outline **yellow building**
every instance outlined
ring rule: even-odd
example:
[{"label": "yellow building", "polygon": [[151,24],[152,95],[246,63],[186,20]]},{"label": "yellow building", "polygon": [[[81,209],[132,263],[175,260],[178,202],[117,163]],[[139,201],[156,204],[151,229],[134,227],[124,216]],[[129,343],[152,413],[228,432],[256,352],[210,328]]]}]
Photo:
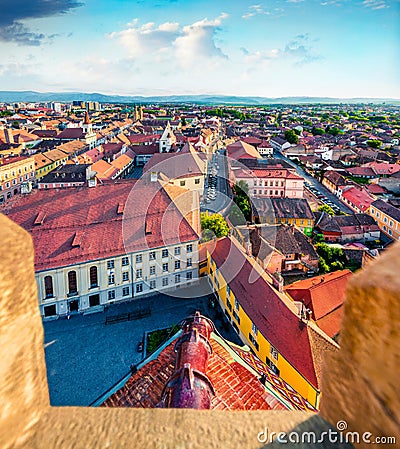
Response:
[{"label": "yellow building", "polygon": [[393,240],[400,240],[400,210],[392,205],[382,200],[376,200],[369,206],[368,212],[375,220],[377,222],[380,229],[382,231]]},{"label": "yellow building", "polygon": [[319,364],[321,348],[337,349],[337,345],[311,322],[301,315],[298,305],[273,287],[273,280],[252,259],[248,257],[234,238],[230,237],[205,244],[201,251],[200,275],[208,275],[210,283],[218,295],[219,303],[227,318],[240,337],[269,368],[286,382],[312,406],[318,409],[320,392],[320,369]]},{"label": "yellow building", "polygon": [[21,191],[21,186],[25,183],[30,183],[34,182],[35,178],[34,159],[31,157],[12,157],[8,158],[0,159],[0,204],[2,204],[15,195],[19,194]]},{"label": "yellow building", "polygon": [[53,161],[46,156],[46,153],[38,153],[33,156],[34,160],[35,170],[36,179],[39,180],[42,178],[48,173],[55,168],[54,165],[54,161]]}]

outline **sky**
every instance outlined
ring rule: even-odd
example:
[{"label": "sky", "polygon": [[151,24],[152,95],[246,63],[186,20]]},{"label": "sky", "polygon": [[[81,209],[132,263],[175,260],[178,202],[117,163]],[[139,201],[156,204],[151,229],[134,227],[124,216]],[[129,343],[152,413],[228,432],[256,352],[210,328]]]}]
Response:
[{"label": "sky", "polygon": [[91,0],[0,0],[0,90],[33,90],[41,92],[65,92],[72,91],[127,95],[145,95],[210,94],[271,97],[304,96],[391,98],[400,99],[400,0]]}]

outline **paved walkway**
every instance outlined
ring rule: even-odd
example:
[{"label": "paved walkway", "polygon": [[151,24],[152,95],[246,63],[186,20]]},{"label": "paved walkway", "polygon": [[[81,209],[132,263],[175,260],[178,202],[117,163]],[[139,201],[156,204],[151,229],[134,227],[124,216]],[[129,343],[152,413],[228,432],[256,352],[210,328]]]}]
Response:
[{"label": "paved walkway", "polygon": [[131,365],[139,362],[143,355],[137,352],[137,343],[143,339],[144,332],[167,327],[180,321],[197,310],[213,319],[219,332],[226,338],[240,344],[240,341],[231,327],[226,325],[224,316],[219,309],[210,309],[207,296],[193,297],[189,299],[179,298],[158,294],[158,295],[140,300],[140,307],[149,307],[152,312],[151,317],[105,325],[106,316],[127,313],[138,309],[138,301],[131,301],[110,306],[108,311],[89,315],[73,315],[70,320],[62,318],[58,320],[44,323],[45,339],[45,352],[51,404],[58,406],[72,405],[81,406],[88,405],[128,373]]}]

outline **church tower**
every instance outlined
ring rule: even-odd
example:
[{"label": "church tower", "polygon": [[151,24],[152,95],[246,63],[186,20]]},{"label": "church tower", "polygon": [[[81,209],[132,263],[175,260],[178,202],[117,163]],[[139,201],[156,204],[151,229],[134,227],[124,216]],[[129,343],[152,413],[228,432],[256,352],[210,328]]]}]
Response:
[{"label": "church tower", "polygon": [[92,123],[90,119],[88,111],[86,111],[85,116],[85,117],[82,128],[83,128],[83,132],[86,134],[93,134]]},{"label": "church tower", "polygon": [[176,137],[173,132],[170,125],[170,122],[168,121],[159,143],[159,149],[160,153],[166,152],[170,152],[170,151],[172,147],[176,142]]}]

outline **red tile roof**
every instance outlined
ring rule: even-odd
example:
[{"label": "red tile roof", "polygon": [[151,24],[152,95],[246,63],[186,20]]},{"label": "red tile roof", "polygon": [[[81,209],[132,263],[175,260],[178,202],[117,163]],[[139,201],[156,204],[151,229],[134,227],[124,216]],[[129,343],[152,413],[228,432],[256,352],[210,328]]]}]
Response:
[{"label": "red tile roof", "polygon": [[364,191],[353,187],[344,191],[342,194],[342,198],[344,198],[351,203],[362,212],[366,211],[371,204],[375,200]]},{"label": "red tile roof", "polygon": [[306,327],[300,329],[299,318],[295,312],[291,310],[271,284],[254,269],[252,264],[248,258],[233,239],[226,237],[218,240],[214,249],[209,245],[211,256],[224,277],[228,281],[231,289],[246,313],[264,336],[292,366],[314,386],[318,386],[309,339]]},{"label": "red tile roof", "polygon": [[285,291],[296,301],[303,302],[312,312],[312,316],[319,326],[323,330],[331,337],[335,336],[340,330],[340,321],[343,314],[343,306],[347,283],[352,275],[351,271],[347,269],[326,274],[312,278],[298,281],[285,287]]},{"label": "red tile roof", "polygon": [[[63,189],[38,190],[23,198],[8,214],[10,218],[32,234],[35,250],[35,269],[40,271],[98,259],[112,257],[131,252],[196,240],[199,237],[174,204],[165,190],[156,182],[141,182],[136,185],[134,180],[118,180],[102,184],[92,188],[87,187]],[[116,213],[120,204],[127,204],[129,196],[129,212],[122,215]],[[71,246],[78,230],[83,231],[80,246]],[[42,225],[34,225],[39,214],[46,214]],[[151,233],[145,233],[145,222],[151,229]]]},{"label": "red tile roof", "polygon": [[[211,409],[220,410],[282,410],[288,408],[273,395],[267,391],[256,376],[233,356],[225,347],[212,337],[210,343],[212,350],[209,360],[206,374],[213,386],[215,393],[211,401]],[[106,407],[121,407],[154,408],[159,406],[162,391],[168,379],[174,371],[175,354],[174,350],[175,340],[160,352],[155,360],[150,361],[131,376],[124,386],[109,397],[102,405]]]},{"label": "red tile roof", "polygon": [[261,158],[261,156],[255,147],[243,141],[238,141],[227,146],[226,151],[227,149],[227,155],[231,158],[237,160],[247,158]]}]

